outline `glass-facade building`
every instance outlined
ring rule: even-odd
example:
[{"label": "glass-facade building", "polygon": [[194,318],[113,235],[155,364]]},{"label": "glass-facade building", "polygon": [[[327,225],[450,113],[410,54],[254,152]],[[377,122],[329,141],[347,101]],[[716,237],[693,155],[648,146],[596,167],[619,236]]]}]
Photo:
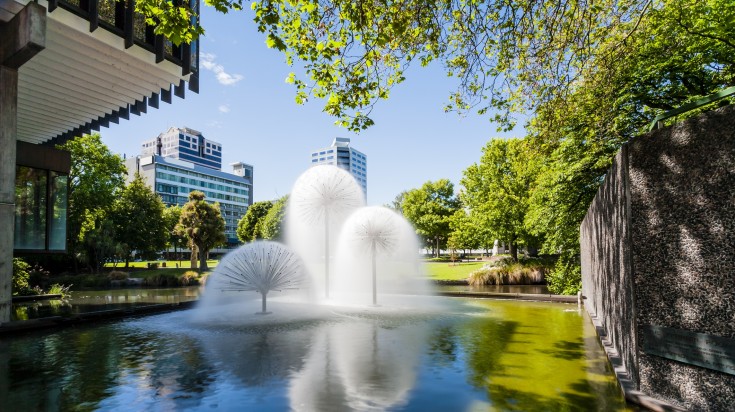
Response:
[{"label": "glass-facade building", "polygon": [[236,234],[237,224],[253,201],[253,166],[239,162],[232,165],[236,173],[227,173],[179,159],[154,155],[127,159],[126,163],[129,173],[129,179],[132,179],[136,171],[140,173],[146,182],[162,199],[165,205],[184,205],[188,200],[188,195],[191,191],[196,190],[203,192],[206,196],[205,200],[211,203],[218,202],[225,222],[225,233],[228,245],[233,246],[240,243]]},{"label": "glass-facade building", "polygon": [[205,138],[201,132],[186,127],[180,128],[171,127],[166,132],[162,133],[157,137],[142,144],[141,156],[157,155],[165,157],[170,157],[190,162],[202,166],[218,170],[222,170],[222,145],[218,142],[213,141]]},{"label": "glass-facade building", "polygon": [[351,146],[349,138],[336,137],[329,147],[316,150],[311,153],[311,166],[326,164],[337,166],[351,173],[361,187],[365,196],[367,196],[367,159],[365,155]]}]

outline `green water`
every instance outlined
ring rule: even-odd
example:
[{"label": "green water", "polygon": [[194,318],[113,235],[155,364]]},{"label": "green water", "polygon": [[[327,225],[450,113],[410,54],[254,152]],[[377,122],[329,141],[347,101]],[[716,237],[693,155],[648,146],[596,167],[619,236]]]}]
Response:
[{"label": "green water", "polygon": [[494,408],[501,410],[539,411],[588,410],[618,410],[624,407],[609,366],[596,338],[595,331],[587,316],[579,313],[574,305],[563,305],[501,301],[473,301],[471,305],[489,309],[485,316],[465,323],[456,331],[458,340],[463,347],[468,365],[468,378],[475,386],[485,388]]},{"label": "green water", "polygon": [[331,308],[306,315],[305,310],[272,304],[273,317],[253,317],[252,312],[235,313],[235,323],[193,321],[194,310],[9,338],[0,338],[0,410],[184,410],[331,411],[360,410],[433,411],[628,411],[587,316],[574,305],[438,297],[442,309],[414,309],[410,310]]}]

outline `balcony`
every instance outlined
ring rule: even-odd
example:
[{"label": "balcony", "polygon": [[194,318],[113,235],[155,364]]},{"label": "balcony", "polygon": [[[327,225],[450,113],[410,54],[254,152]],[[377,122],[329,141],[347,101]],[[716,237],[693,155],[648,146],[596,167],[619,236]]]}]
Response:
[{"label": "balcony", "polygon": [[[17,139],[31,143],[59,144],[83,133],[90,132],[147,111],[148,107],[158,108],[161,101],[171,104],[173,95],[184,99],[186,88],[198,93],[198,71],[199,53],[197,41],[189,45],[175,46],[164,38],[153,33],[153,28],[145,24],[143,17],[134,13],[134,0],[119,2],[112,0],[39,0],[39,4],[47,9],[45,48],[22,66],[18,71]],[[30,0],[0,0],[0,22],[7,22],[28,4]],[[198,0],[194,0],[191,5],[198,11]]]}]

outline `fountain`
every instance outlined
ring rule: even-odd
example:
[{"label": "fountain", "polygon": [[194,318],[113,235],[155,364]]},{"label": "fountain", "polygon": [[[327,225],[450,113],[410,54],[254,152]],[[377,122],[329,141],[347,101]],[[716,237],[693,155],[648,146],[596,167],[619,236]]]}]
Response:
[{"label": "fountain", "polygon": [[[347,217],[358,208],[364,205],[364,195],[359,185],[349,173],[335,166],[319,165],[309,169],[298,178],[294,185],[290,196],[287,214],[287,232],[288,244],[303,258],[313,275],[320,272],[323,263],[324,297],[330,299],[330,256],[334,246],[330,244],[330,235],[337,232]],[[316,283],[320,283],[321,279],[314,279]]]},{"label": "fountain", "polygon": [[257,314],[270,314],[266,310],[266,296],[271,291],[278,291],[299,288],[304,282],[304,270],[300,259],[291,251],[280,243],[268,241],[258,241],[242,246],[225,256],[207,281],[207,290],[232,291],[258,291],[262,297],[262,311]]}]

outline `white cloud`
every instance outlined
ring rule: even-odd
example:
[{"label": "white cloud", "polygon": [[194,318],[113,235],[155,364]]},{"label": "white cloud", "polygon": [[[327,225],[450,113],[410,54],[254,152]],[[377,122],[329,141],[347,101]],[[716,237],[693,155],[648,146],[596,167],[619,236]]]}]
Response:
[{"label": "white cloud", "polygon": [[229,113],[231,109],[230,108],[228,105],[224,104],[223,104],[218,107],[218,110],[223,113]]},{"label": "white cloud", "polygon": [[223,85],[232,85],[242,80],[243,76],[239,74],[232,74],[225,72],[223,66],[215,62],[216,55],[208,53],[202,53],[200,56],[200,63],[202,67],[213,72],[215,75],[219,83]]}]

